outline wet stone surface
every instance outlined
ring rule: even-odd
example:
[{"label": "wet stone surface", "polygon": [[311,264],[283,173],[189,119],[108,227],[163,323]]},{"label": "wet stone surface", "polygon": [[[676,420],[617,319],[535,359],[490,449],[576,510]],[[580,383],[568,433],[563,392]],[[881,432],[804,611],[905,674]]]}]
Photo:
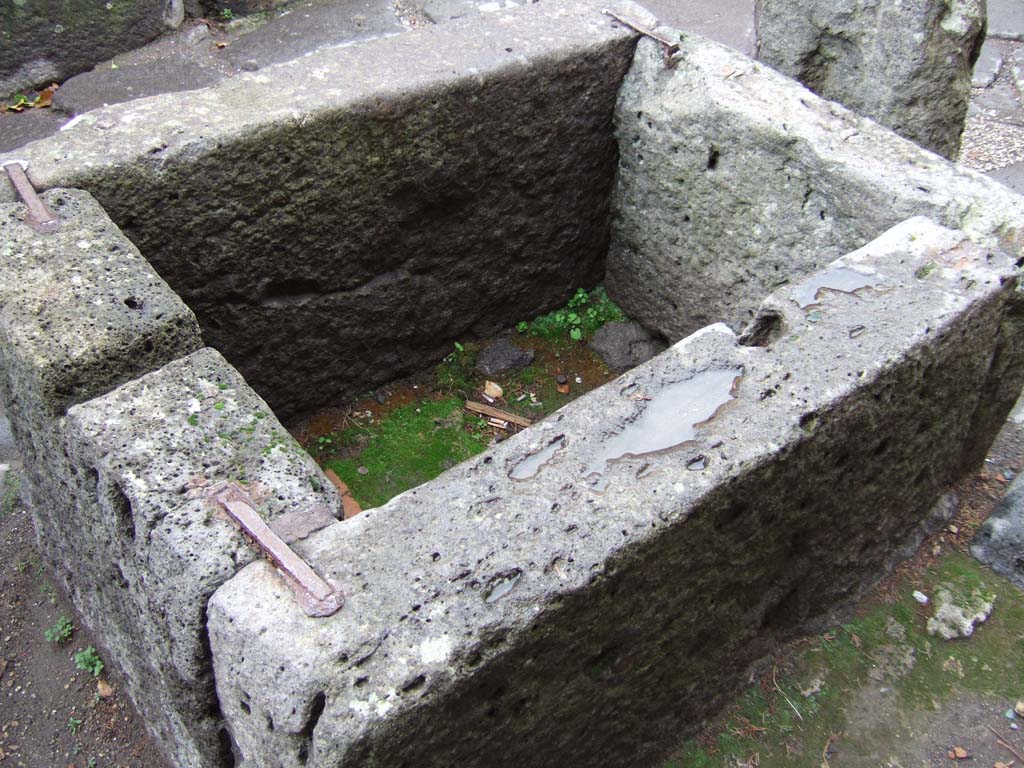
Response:
[{"label": "wet stone surface", "polygon": [[502,338],[483,347],[477,359],[476,368],[482,374],[491,376],[527,366],[534,360],[534,350],[521,348],[507,339]]},{"label": "wet stone surface", "polygon": [[1024,475],[1015,478],[1006,496],[980,529],[971,547],[971,554],[981,562],[989,566],[1019,587],[1024,590],[1024,479]]}]

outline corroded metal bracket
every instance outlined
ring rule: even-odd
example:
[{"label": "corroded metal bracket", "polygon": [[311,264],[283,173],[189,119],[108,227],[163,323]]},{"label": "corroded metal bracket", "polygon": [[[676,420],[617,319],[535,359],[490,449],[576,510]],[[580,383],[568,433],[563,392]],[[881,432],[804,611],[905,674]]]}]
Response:
[{"label": "corroded metal bracket", "polygon": [[674,66],[672,58],[674,54],[678,52],[680,48],[679,42],[648,28],[617,13],[604,8],[603,13],[611,17],[642,35],[650,38],[663,45],[663,51],[665,66],[671,68]]},{"label": "corroded metal bracket", "polygon": [[307,615],[313,617],[325,617],[335,613],[344,605],[344,598],[340,589],[316,573],[310,565],[293,551],[283,539],[268,526],[257,512],[252,502],[242,489],[234,484],[229,484],[215,496],[216,502],[223,508],[231,521],[241,529],[256,546],[274,565],[293,591],[299,604]]},{"label": "corroded metal bracket", "polygon": [[56,232],[59,226],[59,219],[49,207],[41,200],[26,174],[27,162],[22,160],[12,160],[3,162],[2,167],[6,172],[15,190],[28,209],[26,222],[39,233],[46,234]]}]

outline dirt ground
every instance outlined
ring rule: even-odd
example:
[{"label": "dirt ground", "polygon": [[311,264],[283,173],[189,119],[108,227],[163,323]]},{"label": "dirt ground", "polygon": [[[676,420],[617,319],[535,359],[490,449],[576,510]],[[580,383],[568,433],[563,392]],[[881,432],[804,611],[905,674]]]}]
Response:
[{"label": "dirt ground", "polygon": [[[146,734],[142,722],[124,693],[118,672],[105,667],[99,676],[76,668],[73,655],[95,644],[68,600],[58,591],[35,553],[31,518],[15,494],[9,494],[0,510],[0,766],[16,768],[170,768]],[[62,616],[72,620],[72,635],[62,642],[48,642],[45,631],[56,626]]]}]

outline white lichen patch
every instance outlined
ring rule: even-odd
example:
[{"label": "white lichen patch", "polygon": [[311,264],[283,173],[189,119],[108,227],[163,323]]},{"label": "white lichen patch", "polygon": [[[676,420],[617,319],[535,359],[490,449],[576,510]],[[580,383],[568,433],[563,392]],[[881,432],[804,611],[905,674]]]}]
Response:
[{"label": "white lichen patch", "polygon": [[444,663],[451,653],[453,646],[451,639],[445,634],[440,637],[426,640],[421,643],[419,647],[420,658],[425,664]]},{"label": "white lichen patch", "polygon": [[362,717],[369,717],[374,715],[383,719],[393,707],[391,700],[395,694],[391,693],[384,697],[380,696],[372,692],[366,700],[354,700],[349,703],[349,709]]},{"label": "white lichen patch", "polygon": [[991,613],[995,599],[995,595],[976,588],[969,593],[952,585],[943,583],[937,587],[934,596],[934,613],[927,621],[927,630],[930,635],[937,635],[947,640],[971,636],[976,625],[985,621]]}]

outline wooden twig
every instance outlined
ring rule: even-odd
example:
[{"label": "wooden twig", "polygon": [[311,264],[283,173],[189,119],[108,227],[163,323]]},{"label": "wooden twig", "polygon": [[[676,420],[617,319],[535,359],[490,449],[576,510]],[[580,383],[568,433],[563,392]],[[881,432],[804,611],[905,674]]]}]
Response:
[{"label": "wooden twig", "polygon": [[793,710],[799,720],[802,722],[803,718],[799,711],[784,692],[779,686],[776,680],[776,667],[773,666],[773,684],[775,688]]},{"label": "wooden twig", "polygon": [[532,425],[532,421],[528,419],[498,408],[468,400],[465,403],[465,408],[470,411],[481,415],[506,421],[521,427],[525,428]]},{"label": "wooden twig", "polygon": [[835,736],[835,733],[830,733],[824,747],[822,751],[822,766],[825,768],[829,768],[829,752],[832,740]]},{"label": "wooden twig", "polygon": [[998,745],[1010,752],[1018,760],[1024,762],[1024,757],[1019,753],[1008,743],[1002,737],[992,726],[987,724],[986,726],[996,737]]}]

